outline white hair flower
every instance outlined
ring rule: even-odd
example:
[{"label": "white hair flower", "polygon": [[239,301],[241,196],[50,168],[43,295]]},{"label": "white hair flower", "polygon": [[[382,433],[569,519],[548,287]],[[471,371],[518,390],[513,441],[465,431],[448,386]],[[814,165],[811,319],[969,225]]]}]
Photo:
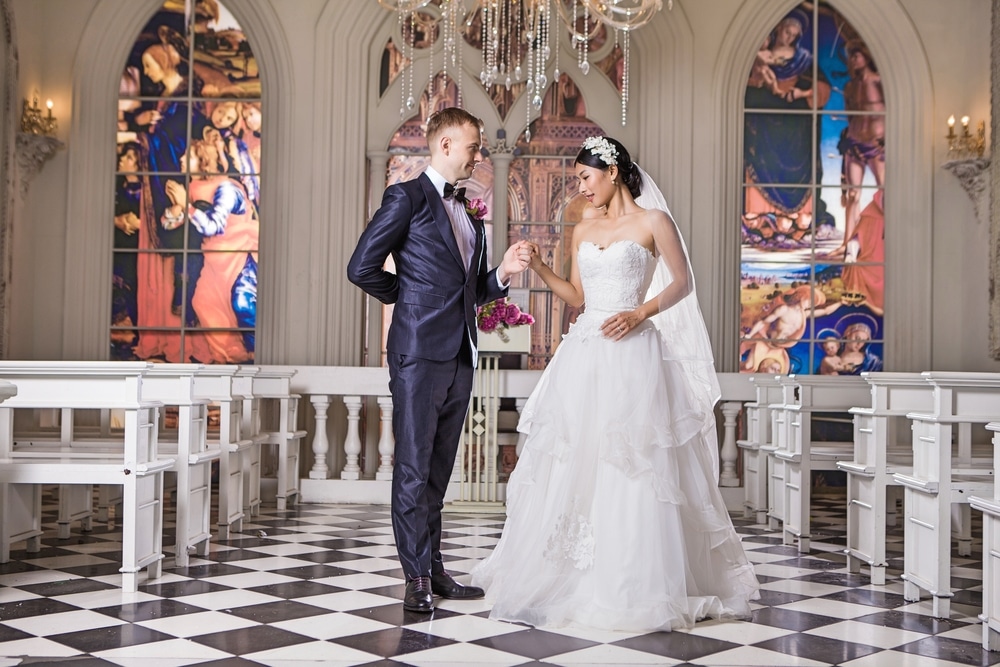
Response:
[{"label": "white hair flower", "polygon": [[599,157],[605,164],[609,166],[617,164],[618,150],[603,136],[592,136],[585,139],[582,145],[583,148],[588,150]]}]

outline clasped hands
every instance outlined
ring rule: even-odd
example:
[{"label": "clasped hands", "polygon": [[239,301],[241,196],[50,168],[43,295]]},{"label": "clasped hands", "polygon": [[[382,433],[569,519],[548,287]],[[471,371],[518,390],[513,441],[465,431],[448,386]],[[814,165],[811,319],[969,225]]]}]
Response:
[{"label": "clasped hands", "polygon": [[533,244],[526,241],[519,241],[509,247],[505,253],[499,269],[501,273],[500,277],[502,282],[506,282],[507,277],[518,274],[527,269],[530,264]]}]

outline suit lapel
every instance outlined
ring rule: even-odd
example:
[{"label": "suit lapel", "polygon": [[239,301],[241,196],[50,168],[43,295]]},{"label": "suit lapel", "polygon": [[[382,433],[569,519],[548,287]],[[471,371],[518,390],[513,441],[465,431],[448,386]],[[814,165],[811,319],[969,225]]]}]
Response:
[{"label": "suit lapel", "polygon": [[482,254],[486,251],[484,242],[485,238],[485,227],[483,221],[475,219],[470,216],[469,217],[475,231],[475,247],[470,260],[470,265],[468,268],[468,275],[478,274],[478,269]]},{"label": "suit lapel", "polygon": [[460,267],[464,264],[456,241],[451,222],[440,195],[428,177],[422,173],[418,179],[433,218],[448,249]]}]

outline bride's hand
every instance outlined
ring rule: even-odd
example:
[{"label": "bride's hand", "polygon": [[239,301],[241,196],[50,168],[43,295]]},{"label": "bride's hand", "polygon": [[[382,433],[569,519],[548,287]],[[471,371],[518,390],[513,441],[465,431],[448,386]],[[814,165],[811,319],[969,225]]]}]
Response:
[{"label": "bride's hand", "polygon": [[609,317],[602,325],[601,329],[604,336],[616,341],[621,339],[642,322],[643,316],[637,311],[625,311]]},{"label": "bride's hand", "polygon": [[529,268],[536,272],[545,265],[541,257],[540,249],[537,243],[525,241],[525,245],[530,246]]}]

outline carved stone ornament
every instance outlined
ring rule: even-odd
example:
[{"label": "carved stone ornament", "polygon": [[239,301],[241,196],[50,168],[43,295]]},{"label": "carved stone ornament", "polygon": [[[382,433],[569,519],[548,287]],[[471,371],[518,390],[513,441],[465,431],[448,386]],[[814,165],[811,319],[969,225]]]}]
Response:
[{"label": "carved stone ornament", "polygon": [[981,205],[984,195],[988,192],[990,157],[947,161],[941,166],[956,176],[963,188],[972,200],[977,221],[981,221]]},{"label": "carved stone ornament", "polygon": [[26,196],[30,181],[38,174],[46,161],[53,157],[58,149],[63,147],[64,143],[53,137],[18,132],[16,142],[16,150],[19,175],[19,191],[22,198]]}]

